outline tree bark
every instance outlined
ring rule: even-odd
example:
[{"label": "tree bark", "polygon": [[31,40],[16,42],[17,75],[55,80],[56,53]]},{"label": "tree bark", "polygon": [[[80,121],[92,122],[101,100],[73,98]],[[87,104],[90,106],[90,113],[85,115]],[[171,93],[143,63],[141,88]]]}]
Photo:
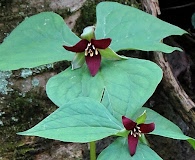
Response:
[{"label": "tree bark", "polygon": [[170,98],[171,99],[171,103],[176,111],[180,113],[180,115],[183,119],[185,122],[190,123],[195,129],[195,104],[191,99],[186,93],[183,88],[179,83],[174,76],[170,67],[169,63],[164,55],[160,52],[155,52],[153,56],[153,59],[155,63],[156,63],[162,68],[163,72],[163,79],[162,81],[163,87],[165,91]]}]

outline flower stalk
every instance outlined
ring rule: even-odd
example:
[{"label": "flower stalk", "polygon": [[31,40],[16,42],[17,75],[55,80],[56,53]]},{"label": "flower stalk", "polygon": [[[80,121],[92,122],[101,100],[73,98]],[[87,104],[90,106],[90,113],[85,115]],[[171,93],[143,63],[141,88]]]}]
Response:
[{"label": "flower stalk", "polygon": [[90,147],[90,160],[96,160],[96,142],[94,141],[89,143]]}]

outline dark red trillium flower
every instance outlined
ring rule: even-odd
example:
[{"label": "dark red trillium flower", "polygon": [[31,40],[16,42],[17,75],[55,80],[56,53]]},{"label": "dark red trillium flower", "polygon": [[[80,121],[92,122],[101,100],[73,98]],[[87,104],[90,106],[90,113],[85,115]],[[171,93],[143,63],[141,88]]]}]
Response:
[{"label": "dark red trillium flower", "polygon": [[138,143],[139,137],[141,137],[141,134],[145,134],[151,132],[155,129],[155,124],[153,123],[147,124],[141,123],[143,124],[138,124],[130,119],[124,116],[122,116],[122,122],[126,130],[130,131],[128,137],[128,143],[130,154],[132,157],[135,154],[137,145]]},{"label": "dark red trillium flower", "polygon": [[78,53],[79,54],[83,53],[84,51],[85,56],[85,60],[90,72],[92,76],[95,76],[98,71],[100,67],[101,61],[101,55],[98,49],[105,49],[110,45],[111,41],[110,37],[105,39],[101,39],[97,40],[95,39],[91,39],[91,41],[89,41],[85,39],[80,40],[76,45],[69,47],[71,46],[63,46],[66,50]]}]

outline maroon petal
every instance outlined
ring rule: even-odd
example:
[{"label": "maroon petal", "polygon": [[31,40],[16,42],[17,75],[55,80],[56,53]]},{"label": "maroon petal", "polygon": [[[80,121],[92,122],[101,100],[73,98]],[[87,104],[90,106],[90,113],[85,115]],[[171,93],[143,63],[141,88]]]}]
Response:
[{"label": "maroon petal", "polygon": [[95,46],[95,47],[99,49],[103,49],[107,48],[110,44],[111,43],[111,39],[109,38],[105,38],[107,39],[98,39],[100,40],[91,39],[91,44]]},{"label": "maroon petal", "polygon": [[100,67],[101,61],[101,56],[99,53],[96,55],[94,54],[91,58],[89,54],[85,57],[85,58],[87,65],[92,76],[95,76],[98,71]]},{"label": "maroon petal", "polygon": [[128,145],[131,157],[132,156],[135,154],[138,142],[138,137],[136,136],[135,138],[134,136],[129,134],[128,137]]},{"label": "maroon petal", "polygon": [[137,123],[128,118],[124,116],[122,116],[122,122],[124,126],[126,129],[127,130],[133,130],[135,128],[136,124]]},{"label": "maroon petal", "polygon": [[149,123],[151,124],[140,124],[138,125],[140,128],[141,133],[147,133],[152,132],[155,128],[155,124],[153,123]]},{"label": "maroon petal", "polygon": [[89,43],[87,40],[84,39],[80,40],[76,45],[69,47],[71,46],[64,46],[66,45],[63,46],[66,50],[74,52],[84,52],[86,48],[88,43]]}]

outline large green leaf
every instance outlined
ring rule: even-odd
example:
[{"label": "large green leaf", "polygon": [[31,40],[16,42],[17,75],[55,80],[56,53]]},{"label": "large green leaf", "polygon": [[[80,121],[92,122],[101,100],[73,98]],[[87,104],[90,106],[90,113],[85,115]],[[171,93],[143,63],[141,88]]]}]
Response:
[{"label": "large green leaf", "polygon": [[96,10],[97,18],[97,23],[95,33],[97,39],[102,38],[111,38],[112,42],[110,46],[114,51],[132,49],[148,51],[161,51],[169,53],[179,48],[169,46],[162,43],[161,40],[166,37],[172,35],[181,35],[187,32],[175,26],[165,22],[155,17],[135,8],[114,2],[102,2],[97,5],[97,12]]},{"label": "large green leaf", "polygon": [[175,139],[183,140],[187,140],[192,146],[195,150],[195,139],[192,138],[188,136],[184,135],[180,128],[172,122],[167,119],[156,112],[148,108],[143,107],[134,115],[134,119],[139,115],[143,113],[144,110],[146,110],[146,116],[147,114],[146,123],[149,123],[154,122],[155,124],[155,130],[149,134],[151,134],[158,135]]},{"label": "large green leaf", "polygon": [[102,102],[117,119],[121,120],[121,115],[133,115],[148,99],[153,93],[156,88],[162,77],[162,72],[160,68],[154,63],[150,61],[133,58],[129,58],[128,60],[116,61],[108,61],[106,60],[102,62],[101,67],[99,71],[94,78],[89,73],[88,69],[85,64],[82,68],[76,70],[72,70],[69,68],[57,75],[50,78],[46,86],[47,95],[57,106],[61,107],[65,103],[74,98],[82,96],[83,97],[90,97],[100,101],[104,92],[105,97]]},{"label": "large green leaf", "polygon": [[18,134],[23,135],[39,136],[41,137],[53,139],[68,142],[82,142],[80,143],[86,142],[95,141],[114,134],[118,133],[123,127],[121,123],[115,119],[105,107],[100,103],[92,99],[84,97],[79,97],[81,98],[75,99],[64,105],[35,126],[27,131],[18,133]]},{"label": "large green leaf", "polygon": [[104,150],[101,152],[97,159],[98,160],[162,160],[162,158],[158,156],[155,152],[146,145],[145,145],[141,143],[138,144],[135,155],[134,156],[130,156],[130,155],[127,142],[127,138],[126,138],[121,137],[117,139],[110,145]]},{"label": "large green leaf", "polygon": [[28,68],[35,67],[41,65],[63,60],[72,60],[74,54],[64,49],[62,45],[72,45],[78,42],[79,38],[73,33],[65,23],[62,17],[52,12],[44,12],[28,18],[27,18],[15,29],[13,31],[4,41],[0,46],[0,70],[13,70],[21,68]]}]

